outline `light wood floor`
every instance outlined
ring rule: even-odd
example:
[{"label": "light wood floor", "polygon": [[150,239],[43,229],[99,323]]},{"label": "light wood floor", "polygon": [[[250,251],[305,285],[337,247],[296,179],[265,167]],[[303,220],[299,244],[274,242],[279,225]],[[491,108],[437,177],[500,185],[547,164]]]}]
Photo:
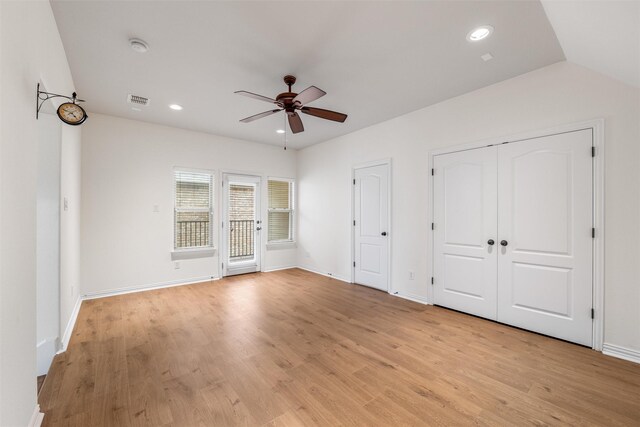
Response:
[{"label": "light wood floor", "polygon": [[640,425],[640,365],[604,356],[592,350],[437,307],[421,305],[379,292],[295,269],[286,271],[241,276],[212,282],[87,301],[83,303],[68,351],[55,359],[39,397],[41,408],[46,414],[43,425],[191,426],[406,425],[626,425]]}]

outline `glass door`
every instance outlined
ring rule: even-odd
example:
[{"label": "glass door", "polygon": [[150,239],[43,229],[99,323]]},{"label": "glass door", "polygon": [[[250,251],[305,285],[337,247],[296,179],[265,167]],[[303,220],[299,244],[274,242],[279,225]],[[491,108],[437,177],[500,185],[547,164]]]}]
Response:
[{"label": "glass door", "polygon": [[223,258],[222,272],[224,276],[248,273],[260,271],[260,231],[262,227],[260,216],[260,177],[256,176],[225,174],[223,180],[223,221],[222,225],[223,233]]}]

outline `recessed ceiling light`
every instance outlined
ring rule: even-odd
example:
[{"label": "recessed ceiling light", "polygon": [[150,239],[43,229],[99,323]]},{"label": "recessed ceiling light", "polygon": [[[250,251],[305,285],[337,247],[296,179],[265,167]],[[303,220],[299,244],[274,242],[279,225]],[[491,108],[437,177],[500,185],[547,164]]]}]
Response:
[{"label": "recessed ceiling light", "polygon": [[140,39],[134,38],[129,40],[130,46],[133,50],[139,53],[146,53],[149,49],[149,47],[147,43]]},{"label": "recessed ceiling light", "polygon": [[176,104],[172,104],[168,106],[170,107],[168,108],[170,108],[177,111],[181,110],[184,108],[180,105]]},{"label": "recessed ceiling light", "polygon": [[467,34],[467,41],[478,41],[486,38],[491,35],[494,29],[491,25],[484,25],[486,26],[481,26],[473,30]]},{"label": "recessed ceiling light", "polygon": [[286,131],[282,129],[278,129],[277,131],[276,129],[276,133],[280,134],[284,134],[285,132]]}]

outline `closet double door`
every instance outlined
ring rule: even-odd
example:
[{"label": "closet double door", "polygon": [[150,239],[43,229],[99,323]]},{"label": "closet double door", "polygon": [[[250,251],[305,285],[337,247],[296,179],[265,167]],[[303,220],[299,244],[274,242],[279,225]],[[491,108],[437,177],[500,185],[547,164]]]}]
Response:
[{"label": "closet double door", "polygon": [[591,129],[587,129],[504,144],[434,156],[434,292],[435,304],[588,346],[592,346],[592,164],[591,149],[593,142]]}]

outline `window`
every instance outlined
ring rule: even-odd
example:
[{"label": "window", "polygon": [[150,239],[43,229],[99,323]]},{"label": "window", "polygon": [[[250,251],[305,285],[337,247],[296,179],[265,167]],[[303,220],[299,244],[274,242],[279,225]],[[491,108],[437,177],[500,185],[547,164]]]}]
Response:
[{"label": "window", "polygon": [[269,179],[268,184],[268,240],[270,243],[277,242],[290,242],[294,240],[294,235],[293,231],[294,205],[293,190],[294,184],[292,180],[285,180]]},{"label": "window", "polygon": [[213,183],[213,177],[212,173],[174,170],[175,192],[174,229],[174,246],[176,250],[182,249],[203,248],[212,247],[212,211],[213,199],[212,195]]}]

